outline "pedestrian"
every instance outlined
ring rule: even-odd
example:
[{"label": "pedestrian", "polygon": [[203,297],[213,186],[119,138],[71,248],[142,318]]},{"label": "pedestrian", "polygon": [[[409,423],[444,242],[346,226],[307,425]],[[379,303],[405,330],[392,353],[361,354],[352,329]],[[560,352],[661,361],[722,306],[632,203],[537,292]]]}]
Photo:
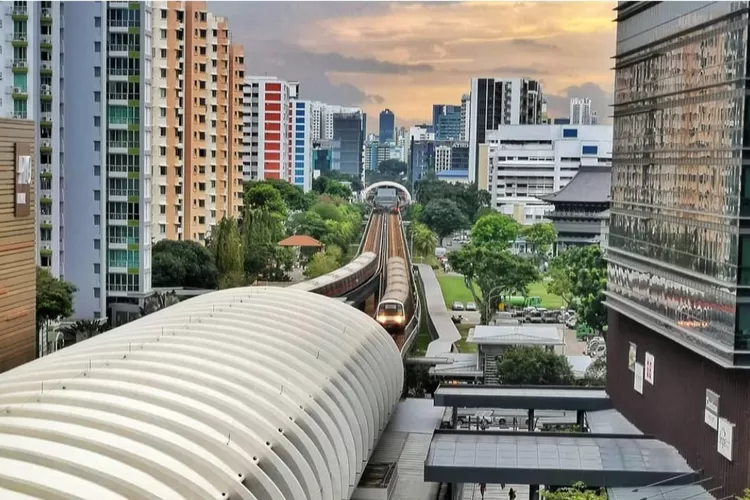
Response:
[{"label": "pedestrian", "polygon": [[503,483],[501,483],[501,489],[504,490],[505,486],[505,484]]},{"label": "pedestrian", "polygon": [[515,500],[516,498],[516,494],[515,490],[511,487],[509,490],[509,500]]},{"label": "pedestrian", "polygon": [[481,499],[484,500],[485,496],[486,488],[486,483],[480,483],[479,487],[481,496]]}]

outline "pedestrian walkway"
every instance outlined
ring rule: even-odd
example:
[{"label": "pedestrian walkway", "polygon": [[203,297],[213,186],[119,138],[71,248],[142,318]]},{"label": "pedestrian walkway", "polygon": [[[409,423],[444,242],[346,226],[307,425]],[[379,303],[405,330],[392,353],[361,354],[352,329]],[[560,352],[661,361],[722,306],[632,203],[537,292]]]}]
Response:
[{"label": "pedestrian walkway", "polygon": [[[516,493],[516,500],[527,500],[529,497],[529,485],[506,484],[504,489],[498,484],[487,484],[484,500],[509,500],[509,491],[512,487]],[[480,488],[478,484],[464,484],[462,500],[481,500]]]}]

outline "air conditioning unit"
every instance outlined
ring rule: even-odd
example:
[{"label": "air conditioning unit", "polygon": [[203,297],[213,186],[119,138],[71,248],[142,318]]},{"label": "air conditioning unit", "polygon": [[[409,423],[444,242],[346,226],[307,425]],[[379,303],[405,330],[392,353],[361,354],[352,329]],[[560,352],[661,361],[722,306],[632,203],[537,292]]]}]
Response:
[{"label": "air conditioning unit", "polygon": [[49,84],[42,84],[41,87],[42,92],[51,92],[51,85]]},{"label": "air conditioning unit", "polygon": [[41,142],[41,146],[43,147],[50,148],[51,146],[51,141],[49,140],[42,140]]},{"label": "air conditioning unit", "polygon": [[20,87],[13,87],[13,93],[16,94],[20,94],[24,93],[22,88]]},{"label": "air conditioning unit", "polygon": [[42,62],[41,64],[41,68],[47,70],[53,69],[52,68],[52,64],[49,62]]}]

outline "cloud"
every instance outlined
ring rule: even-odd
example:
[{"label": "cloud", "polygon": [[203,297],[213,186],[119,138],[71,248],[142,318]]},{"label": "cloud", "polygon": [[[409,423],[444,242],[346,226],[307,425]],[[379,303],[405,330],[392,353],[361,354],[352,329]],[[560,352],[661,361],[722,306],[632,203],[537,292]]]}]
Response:
[{"label": "cloud", "polygon": [[488,70],[482,71],[481,75],[500,75],[503,77],[517,76],[515,77],[536,77],[544,75],[549,75],[550,73],[548,69],[538,66],[530,67],[532,66],[501,66]]},{"label": "cloud", "polygon": [[564,90],[562,95],[546,94],[548,114],[553,117],[568,117],[569,113],[569,103],[571,98],[589,98],[592,102],[592,110],[597,112],[600,123],[611,123],[611,111],[610,106],[613,102],[613,94],[606,91],[594,83],[588,82],[581,85],[568,87]]},{"label": "cloud", "polygon": [[550,43],[542,42],[536,39],[526,38],[521,38],[519,39],[513,39],[510,43],[514,45],[526,48],[540,49],[549,50],[559,50],[558,46]]}]

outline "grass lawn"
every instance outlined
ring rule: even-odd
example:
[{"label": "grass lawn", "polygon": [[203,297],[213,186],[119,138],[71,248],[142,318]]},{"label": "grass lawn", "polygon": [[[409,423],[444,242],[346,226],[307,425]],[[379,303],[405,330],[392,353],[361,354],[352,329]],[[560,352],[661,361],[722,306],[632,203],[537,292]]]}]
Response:
[{"label": "grass lawn", "polygon": [[455,344],[457,349],[461,353],[471,353],[477,351],[477,344],[470,344],[465,341],[467,337],[470,329],[475,325],[463,324],[461,325],[457,325],[458,330],[461,335],[461,339]]},{"label": "grass lawn", "polygon": [[[465,285],[462,277],[438,273],[437,275],[446,305],[449,309],[454,301],[459,301],[465,304],[474,300],[470,291]],[[529,296],[540,296],[542,307],[550,309],[562,307],[562,299],[558,296],[547,293],[546,284],[542,282],[534,282],[529,287]]]}]

